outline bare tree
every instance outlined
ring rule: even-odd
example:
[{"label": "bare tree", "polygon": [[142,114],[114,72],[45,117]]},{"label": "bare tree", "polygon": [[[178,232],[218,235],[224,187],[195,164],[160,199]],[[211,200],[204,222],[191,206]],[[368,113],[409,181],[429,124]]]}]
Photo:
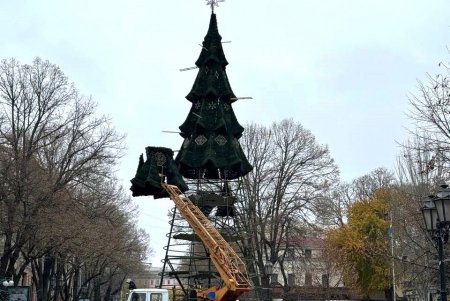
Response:
[{"label": "bare tree", "polygon": [[[123,151],[123,137],[116,132],[107,117],[95,115],[95,104],[90,98],[82,97],[59,68],[47,61],[35,59],[31,65],[22,65],[15,60],[2,60],[0,67],[0,178],[2,185],[0,185],[0,232],[3,243],[0,261],[0,276],[13,274],[16,282],[21,275],[19,271],[30,262],[18,260],[23,250],[32,255],[33,248],[40,248],[40,245],[30,245],[46,226],[42,215],[49,207],[65,210],[64,204],[71,200],[76,200],[77,195],[83,191],[94,191],[108,179],[114,180],[113,166]],[[21,268],[15,269],[20,262]]]},{"label": "bare tree", "polygon": [[328,190],[324,192],[323,197],[317,200],[314,204],[316,223],[324,227],[335,226],[343,226],[346,222],[348,209],[355,200],[355,190],[352,184],[344,183],[339,183]]},{"label": "bare tree", "polygon": [[403,143],[400,156],[398,157],[396,166],[397,170],[397,174],[400,184],[405,185],[409,185],[416,188],[415,195],[424,197],[429,195],[432,189],[436,189],[441,184],[447,182],[450,178],[449,167],[449,162],[441,153],[438,149],[433,148],[432,138],[426,133],[420,135],[415,133],[412,138],[404,144]]},{"label": "bare tree", "polygon": [[303,231],[303,226],[313,220],[315,203],[322,198],[323,194],[336,180],[338,173],[337,168],[329,154],[328,148],[317,143],[314,136],[299,124],[290,119],[273,124],[270,128],[252,124],[248,125],[241,140],[242,146],[249,160],[254,167],[253,171],[244,178],[242,186],[242,205],[240,209],[242,228],[246,230],[247,239],[244,248],[244,253],[255,259],[256,265],[250,270],[258,271],[260,275],[265,275],[265,280],[269,281],[263,267],[267,261],[279,267],[284,279],[284,283],[288,284],[286,271],[284,265],[284,259],[295,237]]},{"label": "bare tree", "polygon": [[365,175],[361,176],[348,183],[343,182],[333,186],[328,191],[324,193],[323,197],[316,202],[314,207],[316,214],[316,223],[317,223],[324,227],[335,226],[342,226],[346,223],[348,210],[351,204],[358,200],[372,197],[377,190],[381,188],[387,188],[392,187],[395,183],[395,179],[394,174],[385,168],[378,168]]},{"label": "bare tree", "polygon": [[385,168],[378,168],[365,175],[353,180],[352,185],[354,190],[354,194],[356,199],[361,199],[373,197],[374,193],[381,188],[387,188],[392,187],[395,183],[395,178],[394,173],[390,171]]},{"label": "bare tree", "polygon": [[[130,199],[121,188],[112,187],[113,181],[96,188],[96,191],[89,190],[82,193],[78,192],[76,196],[66,200],[62,206],[45,207],[39,214],[46,222],[41,224],[40,230],[33,239],[22,251],[23,257],[26,261],[31,263],[35,283],[39,285],[39,291],[43,292],[42,299],[48,299],[51,293],[59,295],[58,299],[69,300],[73,295],[73,300],[77,300],[81,293],[90,294],[98,300],[101,294],[106,297],[121,287],[123,279],[129,274],[143,269],[142,263],[147,254],[148,235],[135,228],[135,209]],[[50,290],[49,279],[55,279],[54,287]]]},{"label": "bare tree", "polygon": [[430,280],[436,278],[432,276],[436,271],[436,264],[431,263],[435,258],[437,252],[433,245],[430,237],[426,232],[420,210],[423,205],[423,200],[437,191],[440,185],[450,180],[450,122],[449,118],[450,106],[450,71],[448,63],[440,63],[441,72],[435,75],[428,74],[425,82],[419,81],[417,92],[412,94],[409,98],[410,107],[408,116],[413,123],[413,129],[410,130],[411,138],[402,145],[402,150],[397,163],[397,172],[400,183],[400,188],[406,200],[402,207],[396,208],[402,210],[403,215],[400,215],[399,234],[398,238],[404,258],[403,265],[403,270],[409,274],[408,286],[418,290],[423,294],[428,291],[431,285]]},{"label": "bare tree", "polygon": [[395,245],[396,259],[404,281],[403,287],[411,293],[426,296],[432,287],[438,285],[431,280],[436,279],[437,266],[434,262],[437,256],[437,251],[431,238],[426,229],[420,209],[423,205],[424,200],[430,195],[435,194],[441,184],[449,181],[448,163],[439,150],[433,149],[433,143],[428,142],[434,140],[425,133],[421,135],[414,135],[408,142],[403,145],[401,153],[397,160],[397,173],[399,181],[398,189],[402,197],[394,208],[395,224],[396,228]]},{"label": "bare tree", "polygon": [[[427,82],[419,82],[417,94],[412,94],[409,98],[410,105],[409,116],[415,127],[411,132],[412,136],[415,137],[414,143],[409,143],[404,147],[418,147],[417,150],[424,152],[428,152],[430,156],[425,163],[421,172],[429,172],[435,168],[437,161],[442,161],[449,162],[450,156],[450,121],[449,117],[450,109],[450,69],[448,65],[444,63],[438,64],[442,69],[441,73],[434,76],[429,74],[427,77]],[[449,171],[447,166],[443,166],[444,170],[448,177]]]}]

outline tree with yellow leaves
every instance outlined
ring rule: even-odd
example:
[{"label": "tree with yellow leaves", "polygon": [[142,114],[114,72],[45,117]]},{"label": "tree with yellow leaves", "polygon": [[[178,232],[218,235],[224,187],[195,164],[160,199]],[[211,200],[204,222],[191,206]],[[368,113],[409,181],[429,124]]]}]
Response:
[{"label": "tree with yellow leaves", "polygon": [[336,261],[337,265],[341,268],[345,285],[357,290],[366,296],[373,292],[382,291],[390,287],[390,261],[388,231],[390,225],[389,218],[391,190],[383,188],[377,190],[373,196],[356,202],[349,207],[347,223],[337,228],[330,230],[327,236],[328,249],[332,256]]}]

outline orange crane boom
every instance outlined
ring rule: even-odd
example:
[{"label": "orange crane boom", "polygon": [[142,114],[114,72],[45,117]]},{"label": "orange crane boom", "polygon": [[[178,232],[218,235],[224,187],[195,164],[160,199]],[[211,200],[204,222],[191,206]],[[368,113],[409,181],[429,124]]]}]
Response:
[{"label": "orange crane boom", "polygon": [[197,291],[197,300],[203,300],[226,301],[235,301],[243,293],[252,289],[252,285],[247,273],[246,265],[233,249],[196,205],[188,198],[184,196],[177,186],[161,183],[161,185],[167,192],[182,216],[189,224],[193,230],[200,238],[209,252],[212,261],[225,284],[225,286],[221,288],[212,287],[201,291]]}]

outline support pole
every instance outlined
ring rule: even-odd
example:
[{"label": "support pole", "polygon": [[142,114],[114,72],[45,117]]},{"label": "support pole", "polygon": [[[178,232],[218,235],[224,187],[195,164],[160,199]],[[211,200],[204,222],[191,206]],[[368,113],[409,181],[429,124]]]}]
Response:
[{"label": "support pole", "polygon": [[447,295],[446,276],[446,269],[444,259],[444,253],[443,244],[444,244],[442,235],[442,231],[440,228],[439,233],[439,234],[437,238],[438,250],[439,262],[440,282],[440,289],[441,301],[447,301]]}]

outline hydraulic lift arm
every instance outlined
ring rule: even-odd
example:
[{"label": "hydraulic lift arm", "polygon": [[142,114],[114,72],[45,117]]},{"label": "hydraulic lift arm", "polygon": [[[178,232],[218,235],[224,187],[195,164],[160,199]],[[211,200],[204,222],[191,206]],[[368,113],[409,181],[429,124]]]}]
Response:
[{"label": "hydraulic lift arm", "polygon": [[251,290],[252,286],[251,282],[248,277],[245,264],[233,249],[196,205],[193,204],[190,199],[184,196],[177,186],[161,183],[162,187],[167,191],[175,206],[183,217],[202,241],[209,252],[212,261],[225,284],[222,288],[217,288],[213,287],[201,291],[197,291],[197,296],[198,300],[230,301],[235,301],[243,293]]}]

